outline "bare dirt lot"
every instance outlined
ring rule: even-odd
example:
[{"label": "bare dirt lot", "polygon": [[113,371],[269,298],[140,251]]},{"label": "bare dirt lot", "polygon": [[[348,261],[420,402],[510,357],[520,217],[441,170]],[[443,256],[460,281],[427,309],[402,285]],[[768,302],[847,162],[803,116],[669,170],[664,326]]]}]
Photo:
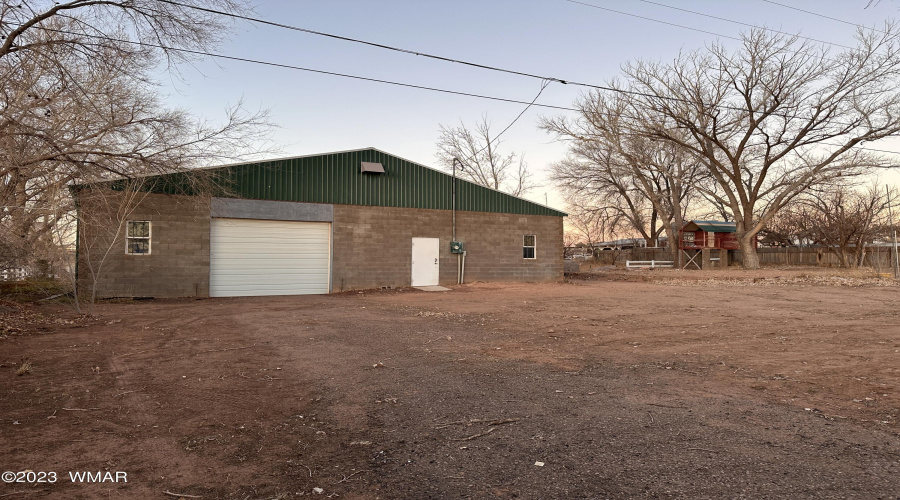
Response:
[{"label": "bare dirt lot", "polygon": [[[444,293],[401,290],[300,297],[133,301],[100,304],[97,318],[79,318],[60,305],[26,306],[0,302],[0,470],[56,471],[57,483],[0,483],[0,498],[214,498],[237,499],[290,498],[897,498],[900,482],[900,287],[888,280],[835,276],[819,271],[728,271],[718,273],[665,271],[597,273],[557,284],[469,284]],[[72,483],[68,471],[126,472],[128,482]],[[32,363],[27,374],[18,375],[25,357]]]}]

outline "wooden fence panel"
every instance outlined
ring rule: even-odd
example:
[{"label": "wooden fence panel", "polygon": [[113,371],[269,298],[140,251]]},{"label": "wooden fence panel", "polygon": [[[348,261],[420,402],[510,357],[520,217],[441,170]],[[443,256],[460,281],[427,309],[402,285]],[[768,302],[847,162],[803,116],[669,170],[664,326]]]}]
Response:
[{"label": "wooden fence panel", "polygon": [[[785,248],[761,248],[757,250],[760,262],[764,265],[840,267],[840,262],[836,255],[823,248],[795,247]],[[624,266],[625,262],[629,260],[647,261],[652,260],[672,260],[677,262],[677,256],[673,257],[666,248],[638,248],[625,250],[601,252],[598,260],[611,264],[614,259],[615,264]],[[873,247],[867,249],[865,264],[877,270],[884,269],[890,270],[893,261],[890,247]],[[732,262],[736,264],[742,263],[742,254],[741,250],[734,250]]]}]

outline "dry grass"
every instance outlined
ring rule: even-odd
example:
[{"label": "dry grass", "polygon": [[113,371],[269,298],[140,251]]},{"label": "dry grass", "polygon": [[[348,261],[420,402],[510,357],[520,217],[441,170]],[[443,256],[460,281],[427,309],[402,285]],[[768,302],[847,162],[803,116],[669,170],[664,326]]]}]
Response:
[{"label": "dry grass", "polygon": [[6,300],[20,303],[24,303],[36,301],[59,294],[70,292],[70,286],[62,280],[42,279],[30,279],[23,281],[18,281],[0,282],[0,295]]},{"label": "dry grass", "polygon": [[16,376],[21,376],[29,373],[32,367],[32,361],[28,358],[24,358],[21,365],[19,367],[16,372]]}]

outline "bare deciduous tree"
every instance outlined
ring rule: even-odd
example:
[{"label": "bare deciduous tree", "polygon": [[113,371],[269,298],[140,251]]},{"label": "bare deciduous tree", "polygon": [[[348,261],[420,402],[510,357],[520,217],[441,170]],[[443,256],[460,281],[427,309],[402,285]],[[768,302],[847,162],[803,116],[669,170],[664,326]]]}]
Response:
[{"label": "bare deciduous tree", "polygon": [[98,289],[102,286],[109,257],[123,248],[127,221],[135,209],[148,195],[148,190],[144,189],[144,178],[135,178],[127,181],[114,192],[104,186],[88,185],[79,187],[77,196],[80,207],[77,213],[79,254],[78,261],[79,270],[78,283],[74,272],[70,274],[73,283],[75,305],[78,311],[93,315],[93,307],[96,302]]},{"label": "bare deciduous tree", "polygon": [[577,203],[570,199],[568,204],[570,208],[566,221],[567,229],[566,233],[572,235],[575,244],[584,244],[589,248],[592,256],[596,253],[597,244],[605,240],[609,235],[614,234],[609,225],[613,220],[606,211],[596,210],[592,207]]},{"label": "bare deciduous tree", "polygon": [[[67,185],[73,182],[91,182],[116,177],[131,177],[181,170],[208,163],[239,158],[259,152],[269,128],[266,112],[247,113],[240,104],[227,109],[225,121],[217,126],[192,117],[185,110],[165,109],[150,76],[161,55],[171,63],[186,60],[181,52],[128,43],[152,40],[157,46],[194,48],[207,47],[219,40],[228,24],[217,16],[159,1],[78,1],[59,4],[43,2],[4,3],[0,14],[0,29],[5,37],[0,48],[0,231],[5,241],[0,260],[7,265],[28,259],[56,231],[54,226],[74,209]],[[240,2],[210,0],[197,4],[238,10]]]},{"label": "bare deciduous tree", "polygon": [[633,178],[606,157],[600,157],[596,163],[571,157],[551,165],[551,179],[557,183],[566,194],[567,205],[572,213],[583,212],[590,213],[604,220],[604,225],[611,234],[622,234],[636,231],[648,242],[656,241],[664,229],[660,222],[658,213]]},{"label": "bare deciduous tree", "polygon": [[569,158],[552,166],[552,176],[569,194],[577,194],[580,199],[593,199],[594,204],[617,212],[652,246],[657,246],[659,235],[664,231],[667,235],[670,252],[676,253],[677,231],[683,224],[685,214],[697,196],[694,186],[700,182],[701,172],[698,161],[682,148],[672,144],[654,142],[641,135],[630,133],[641,123],[629,123],[637,119],[628,114],[630,102],[626,96],[614,94],[591,93],[577,103],[580,115],[576,120],[564,118],[544,119],[541,126],[569,144]]},{"label": "bare deciduous tree", "polygon": [[[3,37],[0,46],[0,59],[27,52],[41,52],[52,60],[54,54],[65,53],[79,57],[83,63],[90,63],[95,56],[104,56],[107,50],[163,55],[173,70],[175,64],[193,59],[197,56],[179,49],[207,51],[231,32],[232,18],[226,14],[248,14],[248,3],[243,0],[183,0],[179,2],[164,0],[72,0],[64,3],[47,0],[5,0],[0,3],[0,31]],[[41,36],[40,32],[49,32],[56,34],[51,37]],[[220,15],[212,11],[222,11],[227,15]],[[123,44],[118,40],[126,40],[131,43]]]},{"label": "bare deciduous tree", "polygon": [[861,190],[845,183],[838,183],[810,190],[797,198],[777,216],[772,219],[786,240],[808,241],[822,246],[837,257],[842,267],[858,267],[864,264],[868,245],[881,236],[886,236],[888,223],[888,206],[890,198],[896,197],[896,191],[885,191],[881,186],[873,185]]},{"label": "bare deciduous tree", "polygon": [[736,224],[745,268],[759,268],[759,260],[752,242],[755,236],[782,207],[811,187],[841,176],[848,177],[891,165],[882,157],[858,148],[865,143],[900,133],[900,95],[896,83],[900,77],[900,46],[897,25],[887,24],[882,32],[860,30],[856,49],[834,54],[793,37],[756,30],[744,35],[740,49],[732,51],[717,43],[704,50],[683,54],[670,64],[639,62],[625,66],[626,84],[616,84],[628,101],[627,113],[639,119],[627,122],[627,133],[678,147],[698,158],[719,189],[704,193],[730,210]]},{"label": "bare deciduous tree", "polygon": [[515,196],[519,196],[536,187],[523,154],[510,153],[506,154],[500,152],[501,142],[491,132],[491,124],[484,115],[472,131],[462,123],[457,127],[440,125],[440,135],[437,143],[438,151],[436,155],[439,164],[448,170],[453,168],[454,157],[460,160],[464,166],[462,169],[456,168],[457,176],[483,186],[509,193]]}]

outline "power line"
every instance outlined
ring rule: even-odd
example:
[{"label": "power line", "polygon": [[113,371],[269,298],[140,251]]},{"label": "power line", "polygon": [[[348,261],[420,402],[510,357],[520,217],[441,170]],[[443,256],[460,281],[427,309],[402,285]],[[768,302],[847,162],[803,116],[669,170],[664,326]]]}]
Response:
[{"label": "power line", "polygon": [[782,3],[772,0],[760,0],[764,2],[811,15],[827,19],[849,25],[855,27],[890,35],[892,33],[872,27],[869,27],[841,19],[818,13]]},{"label": "power line", "polygon": [[543,82],[539,91],[535,97],[516,117],[513,121],[496,136],[494,140],[497,140],[518,121],[531,106],[535,105],[536,101],[551,82],[547,81],[548,82]]},{"label": "power line", "polygon": [[[407,54],[489,70],[504,73],[538,79],[542,81],[556,82],[561,84],[579,86],[618,93],[648,97],[660,97],[667,100],[690,103],[687,99],[660,96],[624,89],[619,89],[604,85],[594,84],[541,75],[483,64],[392,46],[299,27],[252,17],[235,14],[218,10],[181,3],[173,0],[156,0],[161,2],[233,18],[240,19],[282,28],[375,47]],[[741,39],[704,31],[704,33],[740,40]]]},{"label": "power line", "polygon": [[[528,109],[533,106],[567,111],[582,112],[582,110],[568,107],[535,103],[537,99],[546,87],[544,83],[537,95],[531,102],[464,92],[367,77],[320,70],[285,64],[226,55],[191,49],[173,47],[132,40],[120,39],[94,34],[77,33],[38,26],[34,27],[51,32],[101,39],[109,41],[174,51],[216,58],[302,71],[386,84],[417,89],[517,104],[525,104],[526,108],[516,118],[513,123]],[[900,155],[900,152],[853,146],[857,149]],[[641,94],[651,97],[689,102],[687,100],[647,94]],[[621,114],[617,115],[636,120],[641,119],[630,115]],[[745,111],[744,108],[721,106],[724,108]],[[842,145],[821,142],[820,144],[841,147]],[[784,118],[801,118],[803,117],[783,115]],[[612,116],[612,112],[603,114]],[[503,132],[513,125],[511,123]]]},{"label": "power line", "polygon": [[[415,88],[438,91],[461,95],[466,95],[526,104],[525,108],[492,140],[481,149],[465,160],[471,160],[500,139],[502,135],[510,129],[532,106],[536,106],[575,111],[576,109],[536,104],[537,99],[552,81],[567,84],[564,80],[553,78],[548,78],[522,72],[507,70],[503,70],[485,65],[443,57],[391,46],[298,27],[270,21],[182,3],[171,0],[157,0],[162,2],[183,7],[250,21],[296,31],[357,43],[408,54],[433,58],[438,60],[466,65],[486,69],[505,72],[522,76],[541,78],[542,82],[539,92],[530,102],[514,101],[503,99],[418,86],[400,83],[321,71],[305,68],[303,70],[385,83],[407,86]],[[302,69],[296,67],[292,69]]]},{"label": "power line", "polygon": [[[732,36],[675,23],[654,18],[608,8],[575,0],[565,0],[565,1],[576,4],[640,19],[667,25],[708,34],[741,42],[743,42],[742,38]],[[645,0],[639,0],[653,4],[695,14],[714,18],[745,25],[764,30],[789,36],[810,40],[819,43],[843,47],[852,50],[856,50],[852,47],[806,37],[801,35],[784,32],[718,17],[698,12],[649,1]],[[830,58],[823,55],[821,59],[833,63],[839,63],[836,59]],[[802,54],[799,50],[785,49],[795,54]]]},{"label": "power line", "polygon": [[478,151],[465,159],[468,160],[472,160],[476,158],[478,154],[479,154],[499,140],[502,135],[507,131],[523,116],[526,111],[532,107],[543,92],[551,82],[549,81],[543,81],[541,87],[537,94],[531,102],[513,119],[511,123],[507,126],[483,147]]},{"label": "power line", "polygon": [[659,23],[690,30],[738,41],[742,40],[739,38],[701,29],[670,22],[613,9],[599,6],[574,0],[565,0],[565,1],[576,4],[597,9],[646,20]]},{"label": "power line", "polygon": [[315,69],[274,62],[246,58],[184,48],[173,47],[130,40],[119,39],[97,35],[75,33],[66,31],[40,27],[40,29],[71,35],[78,35],[102,39],[113,42],[125,43],[159,49],[223,59],[315,73],[399,86],[444,93],[525,105],[568,111],[578,111],[577,109],[568,107],[543,104],[519,100],[465,92],[380,79]]},{"label": "power line", "polygon": [[[694,104],[691,100],[682,98],[656,95],[633,90],[615,88],[609,86],[579,82],[552,77],[541,76],[536,74],[496,67],[403,48],[333,34],[242,15],[235,14],[218,10],[181,3],[174,0],[156,0],[169,4],[224,16],[273,26],[292,30],[375,47],[384,49],[483,69],[532,78],[569,85],[579,86],[623,94],[639,96],[689,104]],[[572,0],[565,0],[573,3],[621,14],[692,30],[740,41],[742,39],[646,17]],[[740,111],[744,108],[723,105],[719,108]],[[780,113],[773,114],[789,119],[798,117]],[[525,104],[525,102],[517,101],[517,103]],[[562,108],[568,110],[572,108]]]},{"label": "power line", "polygon": [[[549,77],[461,60],[446,57],[333,34],[242,15],[182,3],[172,0],[156,0],[182,7],[292,30],[371,46],[398,52],[500,72],[539,79],[543,82],[557,82],[562,84],[580,86],[619,93],[686,103],[691,104],[691,100],[674,97],[655,95],[642,92]],[[633,17],[740,41],[739,38],[630,13],[573,0],[565,0],[572,3]],[[640,0],[648,3],[735,23],[741,24],[777,33],[801,38],[851,49],[850,47],[783,32],[676,7],[648,0]],[[361,79],[455,94],[466,95],[468,94],[381,80],[370,79],[303,68],[293,68],[296,69]],[[574,108],[556,107],[531,103],[537,106],[574,111]],[[743,111],[743,108],[728,106],[719,106],[724,109]],[[799,117],[780,113],[773,114],[788,119]],[[471,96],[499,100],[505,99],[476,95]],[[528,104],[522,101],[510,101],[521,104]],[[231,56],[219,56],[225,58]]]},{"label": "power line", "polygon": [[852,50],[853,47],[809,37],[777,30],[739,21],[734,20],[705,13],[661,3],[650,0],[638,0],[644,3],[663,7],[705,17],[723,21],[735,24],[763,30],[783,35],[792,36],[818,43],[836,46]]},{"label": "power line", "polygon": [[592,87],[609,90],[607,87],[569,81],[556,78],[486,65],[423,52],[334,34],[271,21],[263,19],[235,14],[213,9],[180,3],[173,0],[156,0],[161,2],[215,14],[291,30],[370,46],[412,55],[484,69],[560,83]]}]

